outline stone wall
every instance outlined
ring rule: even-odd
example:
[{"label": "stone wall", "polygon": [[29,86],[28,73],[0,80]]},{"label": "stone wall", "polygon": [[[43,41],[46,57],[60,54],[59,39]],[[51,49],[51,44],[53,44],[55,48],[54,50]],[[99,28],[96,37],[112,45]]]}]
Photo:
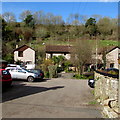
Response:
[{"label": "stone wall", "polygon": [[100,102],[101,106],[102,104],[103,112],[102,110],[104,117],[113,118],[118,118],[118,79],[116,78],[114,78],[102,75],[102,74],[95,72],[95,97],[98,102]]}]

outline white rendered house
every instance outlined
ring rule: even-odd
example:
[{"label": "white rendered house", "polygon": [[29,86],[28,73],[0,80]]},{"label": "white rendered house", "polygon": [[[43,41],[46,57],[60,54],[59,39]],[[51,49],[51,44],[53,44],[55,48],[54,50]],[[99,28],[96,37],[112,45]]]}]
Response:
[{"label": "white rendered house", "polygon": [[14,60],[15,62],[18,61],[18,60],[23,62],[27,64],[35,64],[35,50],[34,50],[28,46],[26,45],[22,45],[24,46],[21,46],[15,49],[14,52]]}]

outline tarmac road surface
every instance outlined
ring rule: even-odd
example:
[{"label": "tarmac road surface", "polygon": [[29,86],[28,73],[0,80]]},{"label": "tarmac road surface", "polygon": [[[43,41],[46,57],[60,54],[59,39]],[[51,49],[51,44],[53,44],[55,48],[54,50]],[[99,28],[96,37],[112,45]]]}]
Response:
[{"label": "tarmac road surface", "polygon": [[90,104],[90,102],[94,100],[94,97],[92,93],[93,89],[88,86],[87,84],[88,80],[83,80],[71,79],[66,77],[62,77],[60,78],[56,78],[48,80],[46,80],[42,82],[35,82],[31,83],[23,81],[14,81],[12,87],[8,89],[3,92],[2,115],[3,118],[102,118],[100,106],[97,104]]}]

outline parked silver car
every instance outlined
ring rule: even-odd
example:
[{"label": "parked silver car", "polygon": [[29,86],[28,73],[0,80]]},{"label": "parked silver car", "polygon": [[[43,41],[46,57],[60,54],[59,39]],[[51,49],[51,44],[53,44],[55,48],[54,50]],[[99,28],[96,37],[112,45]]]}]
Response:
[{"label": "parked silver car", "polygon": [[40,76],[39,75],[29,71],[27,69],[23,68],[22,68],[18,66],[19,67],[7,67],[5,68],[7,71],[8,69],[11,75],[12,79],[19,79],[26,80],[30,82],[32,82],[36,79],[40,79]]}]

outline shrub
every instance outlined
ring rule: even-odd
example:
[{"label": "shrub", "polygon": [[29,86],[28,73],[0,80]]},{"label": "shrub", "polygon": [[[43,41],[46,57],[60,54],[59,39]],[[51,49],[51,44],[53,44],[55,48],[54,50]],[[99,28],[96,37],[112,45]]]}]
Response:
[{"label": "shrub", "polygon": [[20,60],[17,60],[16,63],[17,65],[21,65],[19,64],[24,63]]},{"label": "shrub", "polygon": [[63,68],[61,67],[57,67],[57,73],[59,73],[63,71]]},{"label": "shrub", "polygon": [[9,62],[7,63],[14,63],[14,56],[10,53],[8,53],[3,59],[7,61]]},{"label": "shrub", "polygon": [[109,71],[108,73],[114,75],[118,75],[118,72],[113,71]]},{"label": "shrub", "polygon": [[89,79],[94,79],[94,75],[90,75],[92,76],[86,77]]},{"label": "shrub", "polygon": [[42,65],[41,63],[41,67],[44,72],[45,76],[45,77],[49,78],[49,73],[48,66],[53,65],[52,60],[48,59],[46,60],[44,60]]},{"label": "shrub", "polygon": [[52,65],[48,66],[49,73],[49,77],[52,78],[56,78],[57,76],[57,65]]},{"label": "shrub", "polygon": [[94,105],[99,103],[95,100],[91,101],[90,100],[89,104]]},{"label": "shrub", "polygon": [[75,77],[77,79],[86,79],[88,78],[83,75],[76,74],[72,77]]},{"label": "shrub", "polygon": [[49,72],[47,72],[49,71],[45,72],[45,78],[49,78]]},{"label": "shrub", "polygon": [[64,68],[66,72],[69,72],[69,67],[71,66],[71,62],[68,60],[64,62]]}]

